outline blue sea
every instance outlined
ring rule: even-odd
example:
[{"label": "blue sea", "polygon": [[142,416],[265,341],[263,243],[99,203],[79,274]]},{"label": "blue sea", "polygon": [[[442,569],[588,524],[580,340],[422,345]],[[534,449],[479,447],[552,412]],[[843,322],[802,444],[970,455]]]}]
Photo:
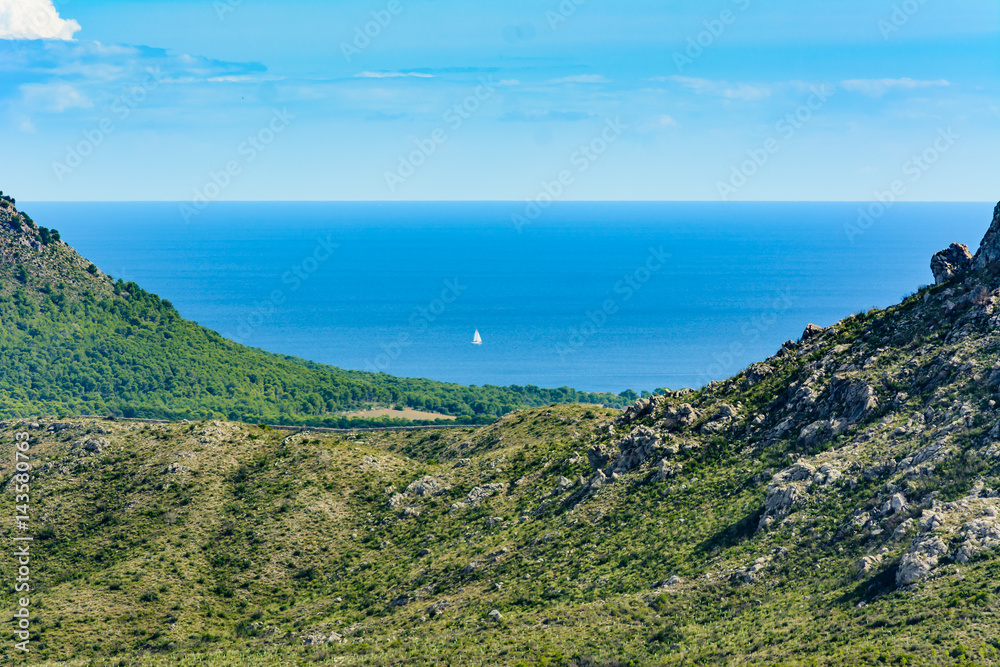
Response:
[{"label": "blue sea", "polygon": [[[182,315],[243,344],[347,368],[476,385],[528,384],[596,391],[694,387],[729,376],[777,351],[783,341],[798,337],[809,322],[827,326],[860,310],[892,304],[933,280],[928,266],[933,253],[956,241],[976,249],[992,218],[993,204],[898,203],[886,209],[866,203],[557,203],[529,219],[521,203],[214,203],[186,222],[177,203],[20,203],[39,224],[59,229],[64,239],[111,276],[135,282],[175,304]],[[477,328],[485,344],[471,345]]]}]

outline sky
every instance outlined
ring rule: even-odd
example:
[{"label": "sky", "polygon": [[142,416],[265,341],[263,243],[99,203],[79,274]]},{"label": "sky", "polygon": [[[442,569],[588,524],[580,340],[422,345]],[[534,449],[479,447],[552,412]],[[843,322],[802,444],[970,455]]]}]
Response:
[{"label": "sky", "polygon": [[499,2],[458,0],[0,0],[0,189],[26,201],[179,201],[196,205],[217,200],[767,200],[866,201],[888,196],[911,201],[996,201],[1000,121],[1000,2],[989,0],[510,0]]}]

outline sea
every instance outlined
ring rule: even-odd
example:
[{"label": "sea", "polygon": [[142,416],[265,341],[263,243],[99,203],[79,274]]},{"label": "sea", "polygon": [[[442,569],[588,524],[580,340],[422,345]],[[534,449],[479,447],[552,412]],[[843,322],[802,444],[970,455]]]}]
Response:
[{"label": "sea", "polygon": [[[542,209],[521,202],[413,203],[212,202],[198,211],[177,203],[86,203],[18,202],[39,224],[59,230],[63,239],[112,277],[134,282],[174,304],[182,315],[242,344],[344,368],[475,385],[530,385],[616,392],[698,387],[730,376],[778,351],[784,341],[798,338],[809,323],[827,326],[860,311],[894,304],[933,280],[929,265],[933,253],[957,241],[976,249],[992,218],[993,203],[556,203]],[[484,344],[471,344],[478,329]]]}]

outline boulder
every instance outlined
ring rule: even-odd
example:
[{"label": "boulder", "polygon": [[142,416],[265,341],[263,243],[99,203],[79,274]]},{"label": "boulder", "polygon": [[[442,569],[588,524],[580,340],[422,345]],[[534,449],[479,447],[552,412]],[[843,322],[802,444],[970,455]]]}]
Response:
[{"label": "boulder", "polygon": [[764,513],[758,523],[758,531],[769,529],[773,524],[789,515],[795,507],[804,503],[809,496],[800,486],[793,484],[785,486],[772,484],[768,489],[768,493],[764,508]]},{"label": "boulder", "polygon": [[471,490],[464,503],[468,505],[474,505],[486,499],[491,497],[498,492],[506,490],[508,484],[502,483],[495,483],[476,487]]},{"label": "boulder", "polygon": [[596,445],[590,449],[587,454],[589,462],[593,470],[601,470],[611,461],[612,457],[611,453],[601,445]]},{"label": "boulder", "polygon": [[992,224],[984,238],[979,249],[974,258],[973,265],[976,270],[980,270],[995,267],[1000,263],[1000,203],[995,208]]},{"label": "boulder", "polygon": [[87,452],[95,454],[101,453],[107,445],[107,441],[103,438],[99,438],[97,439],[91,439],[86,441],[83,445],[83,449]]},{"label": "boulder", "polygon": [[808,324],[802,335],[802,340],[807,341],[823,333],[824,329],[818,325],[812,324]]},{"label": "boulder", "polygon": [[559,494],[563,493],[568,490],[574,486],[574,482],[571,480],[563,476],[561,476],[558,481],[557,486],[555,492]]},{"label": "boulder", "polygon": [[682,429],[690,426],[696,422],[702,415],[689,404],[683,404],[678,406],[672,406],[667,409],[658,423],[664,430],[673,430]]},{"label": "boulder", "polygon": [[660,482],[674,477],[683,470],[683,466],[680,464],[672,464],[666,459],[661,459],[658,468],[658,472],[653,478],[652,482]]},{"label": "boulder", "polygon": [[614,463],[614,470],[620,472],[631,470],[643,464],[657,452],[663,445],[663,441],[655,431],[645,426],[639,426],[618,442],[620,453]]},{"label": "boulder", "polygon": [[447,491],[450,487],[442,480],[432,476],[426,476],[423,478],[413,482],[407,486],[406,492],[411,495],[421,497],[433,495],[439,495]]},{"label": "boulder", "polygon": [[618,425],[624,425],[646,417],[654,413],[657,407],[665,400],[665,396],[653,396],[651,397],[638,400],[634,405],[629,407],[625,411],[617,420]]},{"label": "boulder", "polygon": [[897,586],[902,587],[914,584],[929,578],[934,569],[938,564],[941,558],[947,554],[947,546],[939,537],[932,535],[926,535],[915,540],[909,552],[903,555],[897,572],[896,581]]},{"label": "boulder", "polygon": [[498,610],[494,609],[494,610],[490,611],[488,615],[489,619],[497,622],[501,621],[503,618],[502,614]]},{"label": "boulder", "polygon": [[831,388],[830,399],[836,403],[842,403],[844,407],[842,418],[847,421],[849,426],[865,420],[880,406],[874,387],[862,381],[852,381],[842,376],[834,379]]},{"label": "boulder", "polygon": [[971,267],[973,260],[973,256],[968,247],[962,244],[954,243],[947,249],[939,252],[934,255],[931,262],[931,268],[934,275],[936,284],[941,284],[947,282],[959,274],[963,273]]}]

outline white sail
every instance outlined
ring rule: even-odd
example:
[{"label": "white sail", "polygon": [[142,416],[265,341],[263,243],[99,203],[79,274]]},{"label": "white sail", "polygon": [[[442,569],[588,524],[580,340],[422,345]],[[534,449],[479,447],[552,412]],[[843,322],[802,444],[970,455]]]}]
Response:
[{"label": "white sail", "polygon": [[478,329],[477,329],[474,336],[473,343],[475,345],[482,345],[482,339]]}]

